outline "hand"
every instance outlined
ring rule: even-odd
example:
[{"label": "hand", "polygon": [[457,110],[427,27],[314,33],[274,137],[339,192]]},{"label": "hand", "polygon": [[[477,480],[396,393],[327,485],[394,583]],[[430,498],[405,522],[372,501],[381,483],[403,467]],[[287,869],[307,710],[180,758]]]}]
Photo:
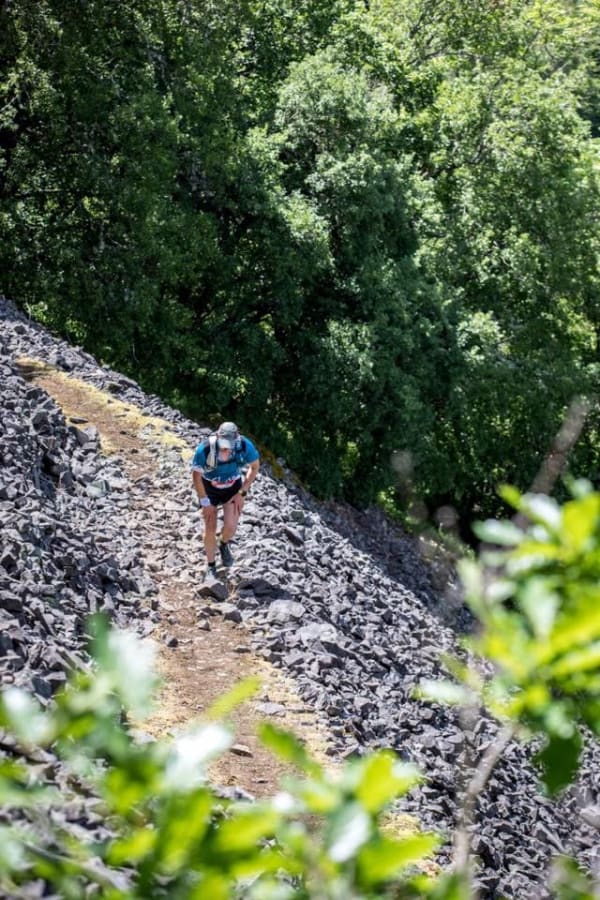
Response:
[{"label": "hand", "polygon": [[216,522],[217,514],[217,508],[211,504],[206,506],[201,507],[202,516],[204,520],[207,525],[213,522],[217,523]]}]

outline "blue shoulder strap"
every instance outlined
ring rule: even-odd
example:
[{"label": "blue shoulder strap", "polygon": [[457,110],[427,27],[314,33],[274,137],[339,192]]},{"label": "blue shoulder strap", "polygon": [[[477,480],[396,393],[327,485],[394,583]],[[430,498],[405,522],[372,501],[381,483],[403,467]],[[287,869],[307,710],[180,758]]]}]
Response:
[{"label": "blue shoulder strap", "polygon": [[236,462],[244,462],[243,457],[245,456],[247,448],[246,442],[244,438],[239,438],[236,442],[234,453],[234,458]]}]

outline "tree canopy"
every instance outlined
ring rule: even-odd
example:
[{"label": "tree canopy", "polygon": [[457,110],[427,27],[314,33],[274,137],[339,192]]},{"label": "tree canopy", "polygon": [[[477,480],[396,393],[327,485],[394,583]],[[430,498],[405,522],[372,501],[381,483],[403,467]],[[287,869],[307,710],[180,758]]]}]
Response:
[{"label": "tree canopy", "polygon": [[[0,282],[3,290],[47,323],[204,420],[219,415],[235,418],[292,466],[321,496],[344,496],[359,503],[406,493],[393,460],[409,460],[411,486],[431,507],[450,502],[463,512],[494,509],[496,483],[506,478],[525,488],[530,483],[573,397],[593,397],[599,384],[598,165],[597,112],[600,15],[594,0],[466,0],[372,0],[368,3],[269,0],[214,4],[170,0],[61,4],[53,0],[7,0],[0,9]],[[572,464],[587,474],[598,470],[600,458],[597,411],[590,416]]]}]

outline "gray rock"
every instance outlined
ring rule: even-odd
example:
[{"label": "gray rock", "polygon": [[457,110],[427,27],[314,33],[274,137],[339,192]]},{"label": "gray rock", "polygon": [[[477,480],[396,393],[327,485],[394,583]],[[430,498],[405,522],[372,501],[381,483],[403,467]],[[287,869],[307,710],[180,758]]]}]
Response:
[{"label": "gray rock", "polygon": [[285,525],[283,529],[284,533],[291,543],[297,546],[302,546],[304,543],[304,537],[299,530],[288,525]]},{"label": "gray rock", "polygon": [[220,581],[212,579],[208,579],[197,589],[196,593],[201,597],[212,597],[221,601],[226,599],[229,593],[225,584]]},{"label": "gray rock", "polygon": [[600,805],[592,805],[582,809],[580,815],[584,821],[596,829],[600,830]]},{"label": "gray rock", "polygon": [[272,716],[276,717],[285,715],[286,711],[286,707],[284,705],[272,702],[263,702],[257,704],[256,708],[258,712],[268,716]]},{"label": "gray rock", "polygon": [[311,644],[324,638],[335,642],[337,637],[337,632],[334,626],[329,623],[323,622],[313,622],[300,628],[297,633],[298,639],[306,646]]},{"label": "gray rock", "polygon": [[275,600],[270,604],[267,614],[267,621],[272,624],[274,623],[283,624],[301,620],[305,613],[305,608],[301,603],[290,600]]},{"label": "gray rock", "polygon": [[235,605],[227,603],[224,603],[220,608],[220,610],[224,619],[230,621],[237,623],[241,623],[242,619],[241,613]]},{"label": "gray rock", "polygon": [[104,497],[110,489],[110,486],[108,482],[104,480],[98,480],[87,485],[85,490],[88,496],[95,499]]}]

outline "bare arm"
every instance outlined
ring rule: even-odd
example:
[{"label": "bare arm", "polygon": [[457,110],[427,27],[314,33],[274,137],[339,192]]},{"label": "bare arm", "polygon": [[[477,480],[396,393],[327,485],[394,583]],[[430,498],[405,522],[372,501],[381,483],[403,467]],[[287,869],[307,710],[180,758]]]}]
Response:
[{"label": "bare arm", "polygon": [[260,467],[260,461],[256,460],[250,464],[243,483],[242,488],[243,492],[247,492],[252,484],[256,478]]},{"label": "bare arm", "polygon": [[192,478],[193,486],[200,500],[201,499],[207,496],[205,490],[202,480],[202,473],[196,470],[192,470]]}]

